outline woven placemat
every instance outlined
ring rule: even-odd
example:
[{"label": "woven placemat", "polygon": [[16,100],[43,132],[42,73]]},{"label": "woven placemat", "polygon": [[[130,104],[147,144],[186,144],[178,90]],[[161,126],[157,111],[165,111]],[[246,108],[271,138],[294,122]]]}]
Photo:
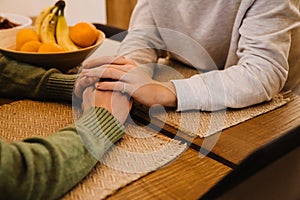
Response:
[{"label": "woven placemat", "polygon": [[[280,107],[284,105],[294,98],[292,94],[279,94],[270,101],[266,102],[242,109],[229,109],[213,112],[190,111],[186,112],[177,112],[174,110],[167,110],[161,107],[152,108],[149,110],[143,106],[139,105],[141,109],[159,122],[158,127],[163,124],[167,124],[190,135],[195,136],[206,137],[225,129],[270,111]],[[167,81],[174,79],[186,78],[199,73],[198,71],[175,61],[165,59],[161,59],[154,74],[154,79],[161,81]]]},{"label": "woven placemat", "polygon": [[213,134],[218,133],[223,130],[230,127],[268,112],[280,107],[291,101],[291,99],[297,97],[285,97],[285,95],[279,94],[270,101],[249,107],[241,109],[228,109],[220,111],[210,112],[195,111],[183,112],[177,112],[173,110],[167,110],[160,108],[153,108],[149,111],[151,118],[155,118],[161,122],[158,124],[167,124],[175,128],[192,136],[198,136],[202,138],[207,137]]},{"label": "woven placemat", "polygon": [[[112,194],[119,189],[149,173],[169,163],[178,157],[187,147],[187,145],[160,135],[136,124],[132,123],[126,125],[126,133],[123,139],[107,152],[103,158],[86,178],[82,181],[73,189],[65,195],[62,199],[103,199]],[[46,136],[69,124],[74,122],[72,114],[72,110],[69,105],[47,102],[40,102],[28,100],[23,100],[0,106],[0,137],[2,140],[11,141],[21,140],[27,137],[34,136]]]}]

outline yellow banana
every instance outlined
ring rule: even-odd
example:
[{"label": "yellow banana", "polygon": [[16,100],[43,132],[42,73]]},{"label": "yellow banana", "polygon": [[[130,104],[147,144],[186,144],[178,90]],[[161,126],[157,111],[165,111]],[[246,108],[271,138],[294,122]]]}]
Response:
[{"label": "yellow banana", "polygon": [[61,10],[60,14],[59,14],[57,23],[56,28],[56,40],[59,45],[66,51],[73,51],[78,49],[78,47],[74,44],[70,38],[69,33],[69,28],[67,24],[66,18],[65,18],[63,10]]},{"label": "yellow banana", "polygon": [[40,34],[40,30],[43,22],[47,15],[51,13],[52,9],[56,6],[53,5],[51,6],[50,6],[42,10],[36,19],[34,25],[34,29],[39,36]]},{"label": "yellow banana", "polygon": [[58,6],[54,6],[54,7],[50,13],[46,16],[42,23],[40,30],[40,38],[43,43],[49,42],[53,42],[56,43],[55,35],[56,25],[57,24],[59,7]]}]

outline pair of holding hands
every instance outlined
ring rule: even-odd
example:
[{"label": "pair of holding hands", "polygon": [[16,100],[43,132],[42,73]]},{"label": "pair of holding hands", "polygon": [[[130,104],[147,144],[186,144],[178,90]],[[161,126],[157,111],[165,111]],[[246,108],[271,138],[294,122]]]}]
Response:
[{"label": "pair of holding hands", "polygon": [[[170,82],[159,82],[154,80],[140,67],[133,61],[122,57],[107,57],[100,57],[83,63],[82,70],[78,77],[75,86],[75,95],[84,99],[88,96],[90,99],[92,94],[87,93],[93,93],[99,98],[95,98],[95,106],[103,106],[100,99],[109,94],[112,98],[109,110],[116,116],[115,114],[125,108],[131,108],[131,104],[128,99],[127,95],[121,94],[125,92],[138,102],[147,106],[159,105],[172,107],[176,107],[176,97],[174,85]],[[83,107],[88,107],[88,105],[83,105]],[[83,89],[88,88],[87,91]],[[112,80],[114,81],[107,81]]]}]

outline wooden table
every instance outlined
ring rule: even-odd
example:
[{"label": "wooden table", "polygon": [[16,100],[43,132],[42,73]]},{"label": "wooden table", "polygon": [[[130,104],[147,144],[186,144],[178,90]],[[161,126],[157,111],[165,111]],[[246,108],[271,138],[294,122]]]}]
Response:
[{"label": "wooden table", "polygon": [[[115,194],[107,199],[198,199],[236,167],[238,167],[240,162],[242,161],[254,151],[266,144],[270,143],[279,137],[284,135],[293,128],[299,126],[300,122],[300,100],[297,98],[282,107],[227,129],[222,132],[216,144],[210,153],[205,157],[199,156],[199,149],[203,140],[199,138],[195,139],[190,147],[179,159],[167,166],[160,169],[121,189]],[[178,132],[177,130],[165,126],[163,133],[171,137]]]},{"label": "wooden table", "polygon": [[[254,151],[262,146],[271,142],[275,139],[285,134],[291,129],[300,124],[300,100],[297,98],[282,107],[227,129],[223,131],[211,154],[204,157],[199,155],[199,148],[204,140],[199,138],[194,139],[192,144],[178,159],[164,167],[143,177],[121,189],[107,199],[197,199],[203,195],[237,166],[244,159]],[[173,130],[166,126],[162,132],[169,136],[176,133],[177,130]],[[0,104],[10,103],[14,100],[0,98]]]},{"label": "wooden table", "polygon": [[[234,168],[248,155],[260,147],[283,135],[288,131],[300,124],[300,98],[298,97],[291,101],[286,105],[282,107],[266,113],[266,114],[258,116],[250,120],[224,130],[216,136],[215,134],[210,138],[217,137],[217,143],[216,143],[208,156],[223,163],[224,163],[232,168]],[[198,151],[203,143],[204,139],[199,137],[195,138],[190,136],[187,134],[178,132],[178,130],[168,125],[164,124],[161,132],[172,138],[176,135],[176,137],[182,137],[184,141],[192,142],[191,148]],[[135,110],[136,119],[146,124],[148,123],[147,115],[139,110]],[[154,121],[154,123],[160,124],[159,123]]]},{"label": "wooden table", "polygon": [[207,157],[200,158],[198,152],[191,149],[188,149],[181,157],[169,165],[158,170],[127,186],[119,191],[108,199],[134,199],[138,200],[143,199],[197,199],[210,189],[215,184],[231,170],[230,168],[219,162]]}]

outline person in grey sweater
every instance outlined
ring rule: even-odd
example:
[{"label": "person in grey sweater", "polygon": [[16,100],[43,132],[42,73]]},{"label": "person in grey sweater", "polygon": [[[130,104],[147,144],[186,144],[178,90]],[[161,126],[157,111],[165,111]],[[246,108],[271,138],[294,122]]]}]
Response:
[{"label": "person in grey sweater", "polygon": [[[104,78],[111,78],[119,80],[115,82],[104,82],[98,83],[98,89],[105,90],[114,90],[125,91],[138,101],[149,106],[157,104],[174,107],[179,111],[192,110],[212,111],[229,107],[234,108],[242,108],[270,100],[281,91],[294,90],[300,83],[300,47],[300,25],[299,0],[228,0],[224,1],[194,0],[189,1],[179,0],[139,0],[132,14],[128,34],[122,42],[117,55],[124,56],[123,63],[118,62],[100,67],[95,67],[101,65],[103,58],[99,58],[85,65],[83,72],[85,76],[100,76]],[[155,64],[164,52],[167,52],[169,58],[177,60],[193,67],[199,70],[199,74],[185,79],[173,80],[166,82],[153,81],[152,76],[155,69]]]}]

